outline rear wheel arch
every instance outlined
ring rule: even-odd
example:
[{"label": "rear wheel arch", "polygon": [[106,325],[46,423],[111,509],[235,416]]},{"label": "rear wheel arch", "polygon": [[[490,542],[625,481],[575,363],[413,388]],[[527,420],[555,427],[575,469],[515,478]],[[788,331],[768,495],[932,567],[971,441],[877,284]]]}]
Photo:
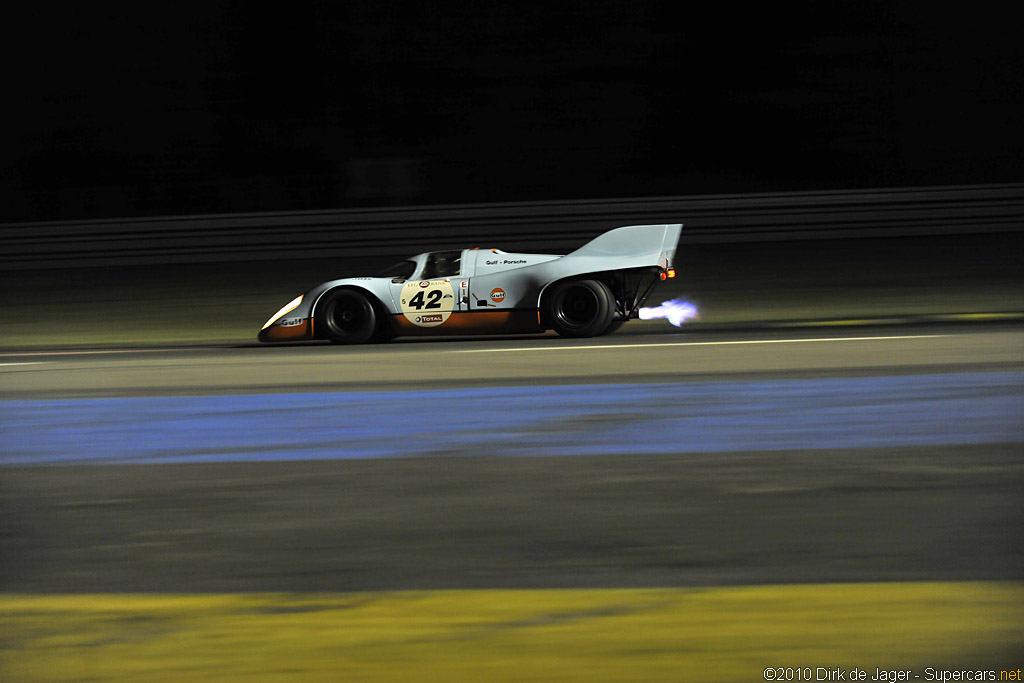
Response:
[{"label": "rear wheel arch", "polygon": [[567,278],[551,283],[542,291],[539,304],[541,321],[545,328],[554,330],[562,336],[577,337],[589,337],[604,334],[613,324],[616,308],[616,298],[612,290],[600,273]]},{"label": "rear wheel arch", "polygon": [[641,266],[635,267],[576,274],[547,284],[541,290],[538,300],[538,306],[540,310],[541,325],[547,329],[553,329],[552,321],[545,317],[545,298],[557,286],[566,281],[579,280],[594,280],[603,283],[612,294],[614,312],[609,325],[599,335],[609,334],[615,331],[630,319],[637,317],[637,312],[660,281],[665,279],[664,268],[657,266]]}]

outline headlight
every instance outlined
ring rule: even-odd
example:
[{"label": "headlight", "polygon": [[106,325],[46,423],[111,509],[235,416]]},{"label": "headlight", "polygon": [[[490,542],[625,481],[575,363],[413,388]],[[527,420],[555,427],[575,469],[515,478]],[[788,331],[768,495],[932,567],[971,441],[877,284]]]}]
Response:
[{"label": "headlight", "polygon": [[265,329],[270,326],[282,317],[299,306],[303,298],[302,294],[287,304],[283,307],[269,319],[261,329]]}]

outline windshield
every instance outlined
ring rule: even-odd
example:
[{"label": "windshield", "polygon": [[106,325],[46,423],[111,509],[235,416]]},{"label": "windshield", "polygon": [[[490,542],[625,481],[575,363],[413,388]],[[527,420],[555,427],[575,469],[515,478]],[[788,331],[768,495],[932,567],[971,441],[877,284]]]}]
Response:
[{"label": "windshield", "polygon": [[416,267],[416,263],[410,260],[406,260],[395,264],[389,267],[383,271],[377,274],[377,277],[383,277],[395,279],[407,279],[412,275]]},{"label": "windshield", "polygon": [[428,253],[423,271],[421,275],[421,279],[428,280],[452,276],[456,276],[460,273],[462,250],[453,250],[451,251],[443,251]]}]

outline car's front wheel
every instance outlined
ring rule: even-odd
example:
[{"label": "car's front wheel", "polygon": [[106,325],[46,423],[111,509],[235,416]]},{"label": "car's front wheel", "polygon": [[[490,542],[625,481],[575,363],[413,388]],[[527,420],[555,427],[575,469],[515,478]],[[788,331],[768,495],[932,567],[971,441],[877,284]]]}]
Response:
[{"label": "car's front wheel", "polygon": [[605,284],[596,280],[573,280],[556,284],[544,298],[543,313],[549,325],[560,335],[571,337],[589,337],[604,333],[612,325],[614,310],[614,296]]},{"label": "car's front wheel", "polygon": [[377,329],[377,315],[372,302],[360,292],[348,289],[338,289],[328,293],[318,305],[315,318],[317,327],[331,342],[342,344],[361,344],[371,340],[374,336]]}]

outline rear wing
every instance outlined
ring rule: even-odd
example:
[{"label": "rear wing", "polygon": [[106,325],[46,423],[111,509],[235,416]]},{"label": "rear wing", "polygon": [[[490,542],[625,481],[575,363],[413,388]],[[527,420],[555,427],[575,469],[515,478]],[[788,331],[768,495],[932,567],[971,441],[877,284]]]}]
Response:
[{"label": "rear wing", "polygon": [[662,224],[660,225],[640,225],[617,228],[604,233],[566,256],[573,257],[609,257],[626,260],[646,261],[653,265],[669,268],[673,266],[682,224]]}]

